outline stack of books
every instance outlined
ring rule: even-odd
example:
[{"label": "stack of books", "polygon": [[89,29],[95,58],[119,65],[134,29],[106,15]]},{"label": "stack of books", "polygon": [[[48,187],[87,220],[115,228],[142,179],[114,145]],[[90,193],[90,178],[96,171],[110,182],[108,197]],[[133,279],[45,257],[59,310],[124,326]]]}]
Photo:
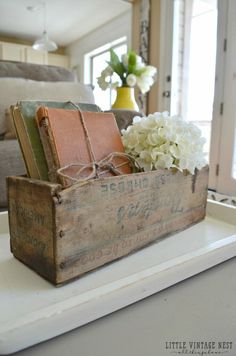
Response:
[{"label": "stack of books", "polygon": [[[22,101],[11,107],[11,111],[18,139],[22,152],[28,175],[31,178],[60,183],[65,187],[78,180],[90,177],[94,167],[98,170],[93,178],[114,175],[117,167],[120,174],[129,174],[131,171],[128,161],[124,154],[124,149],[114,115],[111,113],[103,113],[95,104],[76,104],[69,102]],[[102,162],[110,157],[109,163],[113,170],[99,168],[99,162]],[[58,173],[65,168],[66,175]]]}]

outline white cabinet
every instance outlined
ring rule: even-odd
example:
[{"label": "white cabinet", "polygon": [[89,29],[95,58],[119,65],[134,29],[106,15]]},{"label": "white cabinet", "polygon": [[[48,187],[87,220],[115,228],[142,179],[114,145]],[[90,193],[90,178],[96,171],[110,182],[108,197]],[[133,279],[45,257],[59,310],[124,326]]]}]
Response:
[{"label": "white cabinet", "polygon": [[30,46],[5,42],[0,42],[0,59],[3,60],[19,61],[23,62],[39,64],[47,64],[62,67],[69,69],[69,57],[66,55],[53,53],[49,53],[42,51],[36,51]]},{"label": "white cabinet", "polygon": [[25,62],[29,63],[42,64],[48,64],[48,56],[47,52],[34,50],[33,48],[29,47],[25,47]]},{"label": "white cabinet", "polygon": [[66,68],[69,69],[69,57],[67,55],[63,55],[51,53],[48,53],[48,63],[49,65],[53,65]]},{"label": "white cabinet", "polygon": [[15,44],[7,43],[8,44],[1,42],[0,45],[0,58],[4,60],[21,61],[25,61],[24,52],[24,46]]}]

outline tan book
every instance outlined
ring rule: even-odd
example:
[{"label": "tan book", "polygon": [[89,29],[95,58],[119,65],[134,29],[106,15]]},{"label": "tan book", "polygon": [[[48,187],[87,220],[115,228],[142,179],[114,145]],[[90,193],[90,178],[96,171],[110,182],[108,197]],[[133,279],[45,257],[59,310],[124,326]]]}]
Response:
[{"label": "tan book", "polygon": [[101,160],[108,158],[110,154],[117,152],[121,154],[112,158],[111,163],[113,170],[108,167],[103,167],[97,170],[100,177],[115,175],[117,170],[123,174],[127,174],[132,173],[126,157],[122,157],[124,149],[114,115],[112,113],[92,112],[44,107],[43,106],[38,109],[36,118],[49,170],[49,180],[55,182],[59,182],[66,186],[71,185],[71,180],[58,176],[58,169],[74,164],[76,166],[71,166],[65,169],[67,176],[76,179],[86,179],[94,173],[94,167],[93,163],[99,164]]}]

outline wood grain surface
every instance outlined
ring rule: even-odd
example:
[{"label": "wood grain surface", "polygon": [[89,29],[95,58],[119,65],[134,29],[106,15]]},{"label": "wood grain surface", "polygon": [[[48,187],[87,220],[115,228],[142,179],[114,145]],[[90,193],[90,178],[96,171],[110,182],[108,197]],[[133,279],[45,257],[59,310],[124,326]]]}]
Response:
[{"label": "wood grain surface", "polygon": [[77,184],[62,190],[60,185],[21,177],[8,177],[10,231],[12,252],[16,257],[56,285],[70,280],[82,275],[87,272],[139,249],[144,246],[200,221],[205,217],[208,177],[208,168],[207,166],[193,176],[164,170],[92,180],[81,186]]}]

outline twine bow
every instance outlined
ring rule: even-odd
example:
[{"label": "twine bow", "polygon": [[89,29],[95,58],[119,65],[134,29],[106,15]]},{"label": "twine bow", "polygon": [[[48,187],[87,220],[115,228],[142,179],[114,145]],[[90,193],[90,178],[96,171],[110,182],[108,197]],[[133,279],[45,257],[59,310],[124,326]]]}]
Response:
[{"label": "twine bow", "polygon": [[[70,181],[74,184],[79,182],[84,183],[92,179],[100,178],[105,174],[109,172],[113,173],[115,175],[120,175],[124,173],[118,169],[125,165],[129,164],[132,170],[141,171],[142,169],[138,163],[133,157],[126,153],[122,152],[112,152],[102,159],[98,161],[96,161],[94,152],[92,146],[87,128],[85,122],[83,114],[80,110],[78,106],[71,102],[70,103],[75,106],[78,111],[84,131],[91,162],[87,163],[75,162],[58,169],[57,173],[60,177],[65,178]],[[78,167],[78,170],[73,177],[64,172],[73,167]],[[127,161],[116,165],[112,162],[114,158],[125,158]],[[88,175],[86,175],[89,168],[92,172]]]},{"label": "twine bow", "polygon": [[[129,155],[125,153],[114,152],[99,161],[94,161],[90,163],[73,163],[63,167],[57,170],[57,174],[62,177],[72,181],[72,183],[85,182],[92,179],[100,178],[108,172],[112,172],[115,175],[121,175],[124,173],[119,170],[119,168],[129,163],[132,169],[135,170],[141,171],[141,168],[134,158]],[[115,166],[112,161],[116,157],[121,158],[125,158],[129,161]],[[78,171],[76,172],[75,177],[70,176],[63,172],[74,167],[78,167]],[[87,169],[91,169],[91,173],[85,177],[83,177],[83,173],[86,173]]]}]

